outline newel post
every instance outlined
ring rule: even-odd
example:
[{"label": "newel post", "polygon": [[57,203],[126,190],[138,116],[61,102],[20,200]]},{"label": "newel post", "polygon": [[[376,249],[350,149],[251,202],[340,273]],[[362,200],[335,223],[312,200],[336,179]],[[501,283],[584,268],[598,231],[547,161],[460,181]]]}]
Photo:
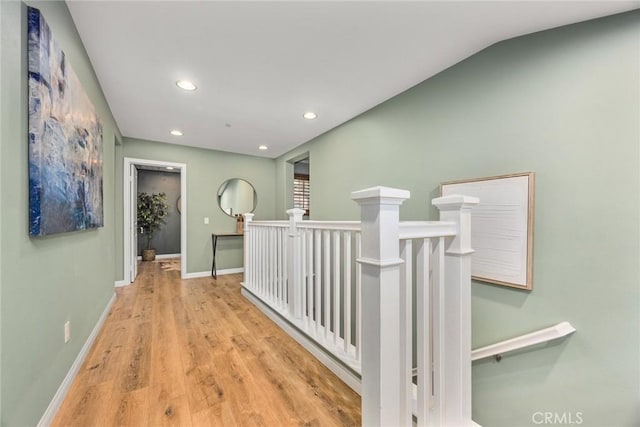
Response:
[{"label": "newel post", "polygon": [[302,317],[301,287],[303,282],[300,260],[301,246],[301,239],[299,231],[296,224],[301,221],[305,211],[297,208],[293,208],[286,211],[289,216],[290,227],[288,236],[287,253],[287,275],[288,281],[287,285],[288,297],[288,307],[289,315],[297,319]]},{"label": "newel post", "polygon": [[254,277],[255,271],[253,262],[255,255],[254,251],[255,251],[254,245],[252,240],[253,234],[249,224],[253,221],[254,213],[245,213],[244,216],[244,260],[243,264],[244,270],[244,282],[253,289],[254,283]]},{"label": "newel post", "polygon": [[412,424],[410,414],[406,414],[402,402],[402,362],[407,349],[402,347],[400,339],[401,334],[400,267],[403,262],[399,255],[399,206],[411,196],[408,191],[382,187],[375,187],[351,193],[351,198],[361,206],[361,238],[362,246],[361,257],[357,261],[362,267],[362,426],[407,426]]},{"label": "newel post", "polygon": [[459,195],[452,195],[435,199],[431,202],[440,210],[440,220],[456,223],[457,235],[447,239],[445,249],[445,270],[446,284],[444,288],[444,303],[443,312],[446,337],[443,343],[442,366],[444,388],[442,421],[443,425],[471,425],[471,256],[474,251],[471,246],[471,208],[479,203],[478,198]]}]

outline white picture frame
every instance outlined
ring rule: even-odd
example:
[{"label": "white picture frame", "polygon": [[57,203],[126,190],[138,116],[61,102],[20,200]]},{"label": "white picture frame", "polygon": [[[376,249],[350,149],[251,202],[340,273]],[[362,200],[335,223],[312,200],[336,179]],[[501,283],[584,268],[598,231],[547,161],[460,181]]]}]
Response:
[{"label": "white picture frame", "polygon": [[475,280],[530,291],[533,287],[533,228],[534,206],[534,172],[521,173],[446,182],[441,184],[440,191],[442,196],[457,194],[479,198],[480,204],[472,209],[471,218],[471,244],[475,252],[472,256],[472,278]]}]

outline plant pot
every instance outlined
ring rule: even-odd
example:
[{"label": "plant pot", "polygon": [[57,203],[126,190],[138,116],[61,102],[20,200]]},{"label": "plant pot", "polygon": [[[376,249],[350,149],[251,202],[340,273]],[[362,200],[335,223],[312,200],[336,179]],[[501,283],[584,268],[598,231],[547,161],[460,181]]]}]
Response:
[{"label": "plant pot", "polygon": [[151,261],[155,260],[156,252],[156,250],[154,249],[146,249],[142,251],[142,261]]}]

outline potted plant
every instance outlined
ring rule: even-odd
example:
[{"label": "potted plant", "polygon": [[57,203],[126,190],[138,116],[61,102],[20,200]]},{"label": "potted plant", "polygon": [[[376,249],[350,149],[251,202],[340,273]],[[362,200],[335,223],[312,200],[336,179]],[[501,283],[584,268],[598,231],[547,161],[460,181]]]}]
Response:
[{"label": "potted plant", "polygon": [[142,261],[151,261],[155,260],[156,250],[151,248],[151,241],[155,233],[165,222],[164,218],[168,215],[168,205],[166,201],[166,194],[163,192],[151,194],[142,192],[138,193],[137,204],[137,224],[142,234],[146,237],[147,243],[146,249],[142,250]]}]

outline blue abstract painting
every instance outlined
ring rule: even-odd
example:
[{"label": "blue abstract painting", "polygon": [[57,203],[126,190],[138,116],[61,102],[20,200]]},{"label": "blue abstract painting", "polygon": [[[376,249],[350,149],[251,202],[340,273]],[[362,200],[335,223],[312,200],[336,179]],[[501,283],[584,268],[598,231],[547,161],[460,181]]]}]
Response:
[{"label": "blue abstract painting", "polygon": [[103,192],[102,125],[88,96],[62,51],[54,40],[49,27],[38,9],[28,7],[28,79],[29,101],[28,140],[29,150],[29,206],[30,216],[29,232],[32,237],[99,227],[103,227]]}]

